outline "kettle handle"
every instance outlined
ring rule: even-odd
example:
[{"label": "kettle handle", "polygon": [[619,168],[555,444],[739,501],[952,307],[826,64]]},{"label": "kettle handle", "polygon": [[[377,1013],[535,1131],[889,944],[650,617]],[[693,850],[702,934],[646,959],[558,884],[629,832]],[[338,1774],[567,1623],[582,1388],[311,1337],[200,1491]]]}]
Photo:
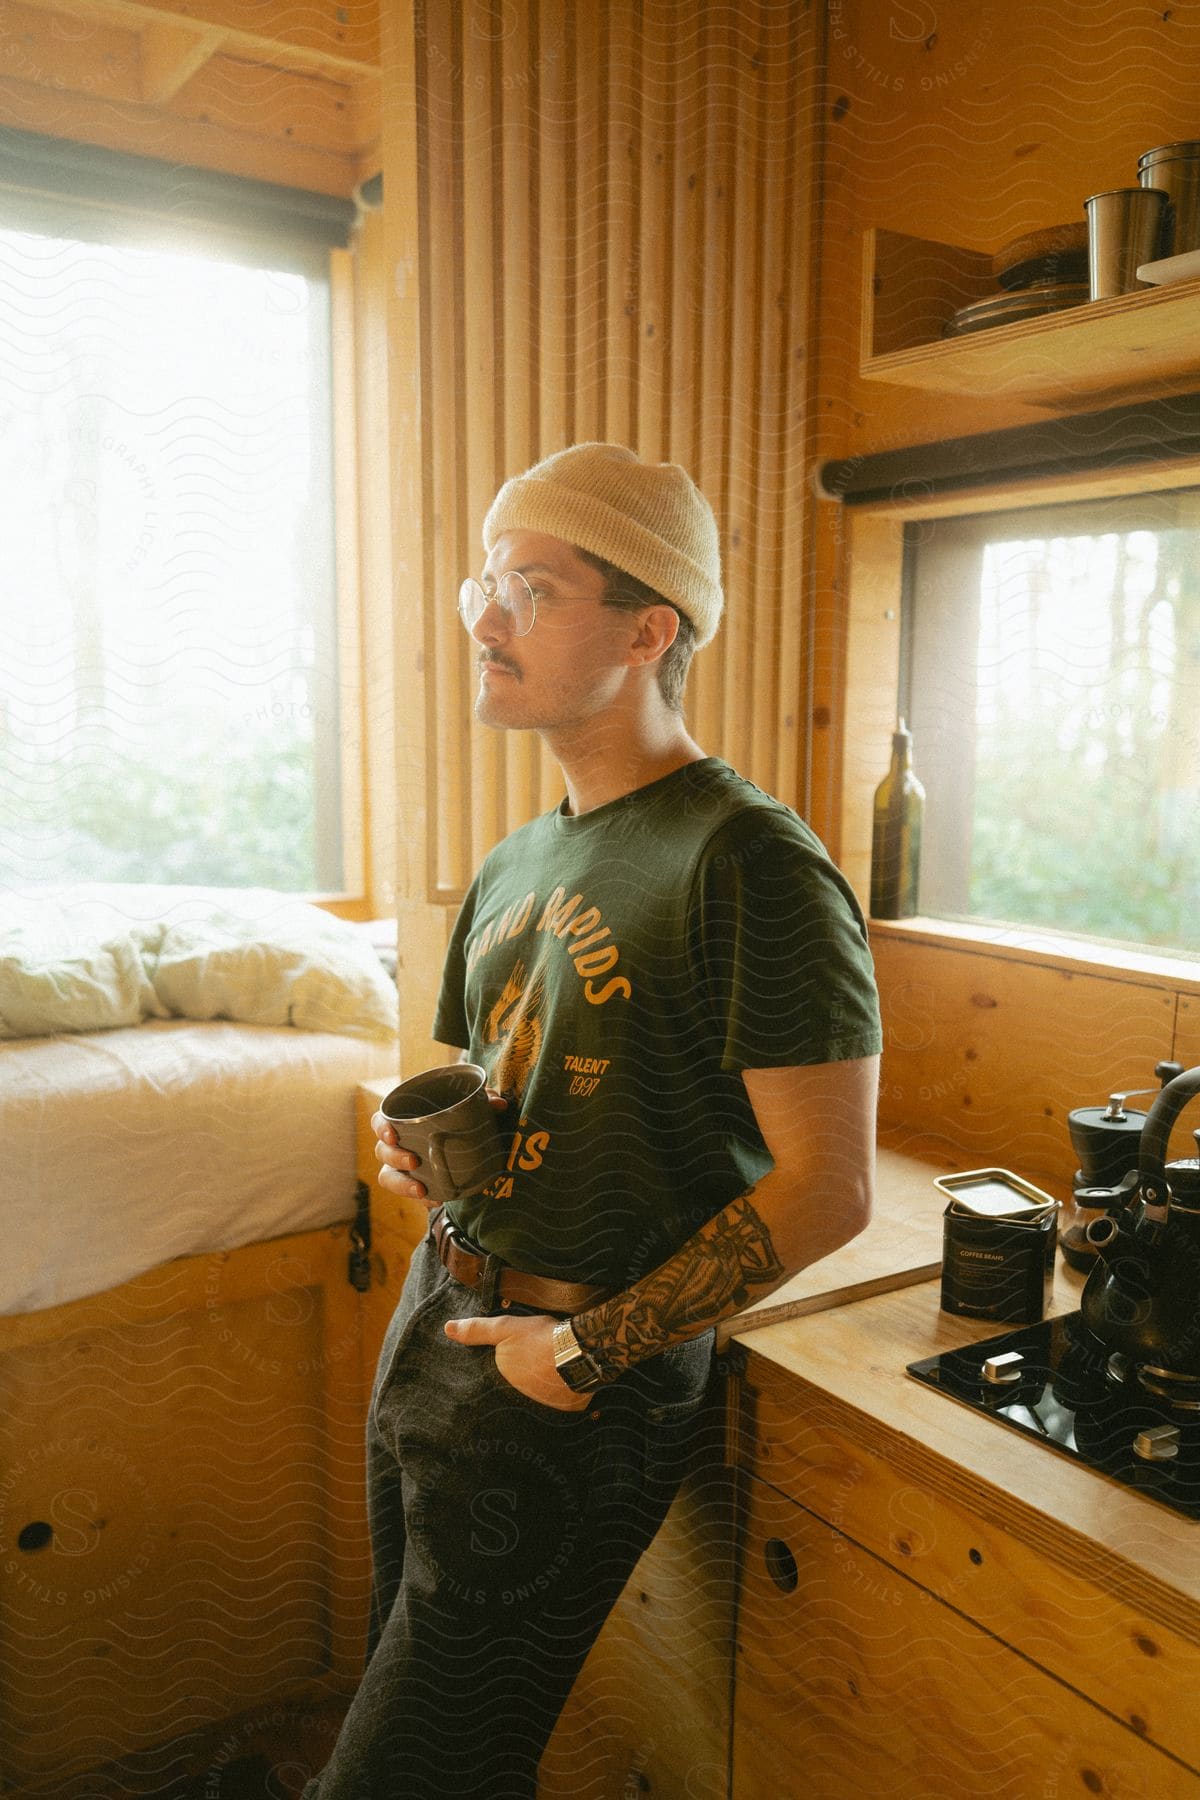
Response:
[{"label": "kettle handle", "polygon": [[1170,1133],[1179,1115],[1189,1100],[1200,1094],[1200,1066],[1177,1075],[1162,1088],[1150,1107],[1141,1133],[1138,1175],[1138,1185],[1141,1198],[1149,1205],[1164,1204],[1167,1197],[1165,1162]]}]

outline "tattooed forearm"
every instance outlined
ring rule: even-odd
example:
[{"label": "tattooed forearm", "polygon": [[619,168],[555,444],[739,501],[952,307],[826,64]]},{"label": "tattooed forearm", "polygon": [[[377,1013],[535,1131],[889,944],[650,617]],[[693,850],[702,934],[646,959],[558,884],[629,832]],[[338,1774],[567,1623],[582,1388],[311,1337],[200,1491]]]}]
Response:
[{"label": "tattooed forearm", "polygon": [[744,1309],[756,1296],[751,1290],[777,1286],[787,1273],[775,1253],[768,1228],[751,1203],[752,1187],[706,1224],[666,1263],[611,1299],[575,1317],[573,1324],[577,1339],[610,1378],[673,1343],[691,1338],[717,1321]]}]

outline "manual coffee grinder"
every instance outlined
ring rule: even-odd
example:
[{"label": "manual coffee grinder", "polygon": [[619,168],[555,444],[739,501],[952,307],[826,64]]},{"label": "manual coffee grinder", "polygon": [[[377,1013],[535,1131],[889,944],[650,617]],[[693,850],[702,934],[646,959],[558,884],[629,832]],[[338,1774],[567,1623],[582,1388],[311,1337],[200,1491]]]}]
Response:
[{"label": "manual coffee grinder", "polygon": [[[1096,1264],[1098,1252],[1085,1236],[1089,1222],[1123,1206],[1124,1197],[1115,1201],[1113,1191],[1137,1171],[1146,1112],[1126,1107],[1126,1100],[1153,1094],[1159,1090],[1147,1089],[1109,1095],[1107,1106],[1082,1107],[1068,1113],[1068,1131],[1080,1165],[1073,1178],[1073,1197],[1060,1222],[1059,1245],[1066,1263],[1080,1271],[1089,1274]],[[1162,1087],[1182,1072],[1182,1064],[1163,1060],[1153,1070]]]}]

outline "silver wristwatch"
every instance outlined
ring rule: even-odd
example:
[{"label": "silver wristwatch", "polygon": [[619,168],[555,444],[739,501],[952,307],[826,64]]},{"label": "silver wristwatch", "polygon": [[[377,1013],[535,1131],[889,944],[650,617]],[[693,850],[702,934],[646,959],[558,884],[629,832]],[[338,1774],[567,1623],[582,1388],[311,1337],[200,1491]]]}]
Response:
[{"label": "silver wristwatch", "polygon": [[570,1319],[562,1319],[553,1327],[552,1340],[556,1372],[574,1392],[587,1392],[603,1384],[603,1372],[593,1358],[578,1341]]}]

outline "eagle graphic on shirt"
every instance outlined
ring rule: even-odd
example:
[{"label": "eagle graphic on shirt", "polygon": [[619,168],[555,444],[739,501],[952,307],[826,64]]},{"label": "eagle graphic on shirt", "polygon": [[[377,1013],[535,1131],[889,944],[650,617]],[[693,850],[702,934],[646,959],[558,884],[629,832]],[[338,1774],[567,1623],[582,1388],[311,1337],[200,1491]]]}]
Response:
[{"label": "eagle graphic on shirt", "polygon": [[484,1032],[485,1043],[500,1045],[491,1067],[492,1083],[498,1091],[520,1101],[540,1053],[543,1036],[541,1018],[545,1003],[545,978],[541,965],[527,981],[525,964],[519,959],[513,965],[497,998],[487,1015]]}]

